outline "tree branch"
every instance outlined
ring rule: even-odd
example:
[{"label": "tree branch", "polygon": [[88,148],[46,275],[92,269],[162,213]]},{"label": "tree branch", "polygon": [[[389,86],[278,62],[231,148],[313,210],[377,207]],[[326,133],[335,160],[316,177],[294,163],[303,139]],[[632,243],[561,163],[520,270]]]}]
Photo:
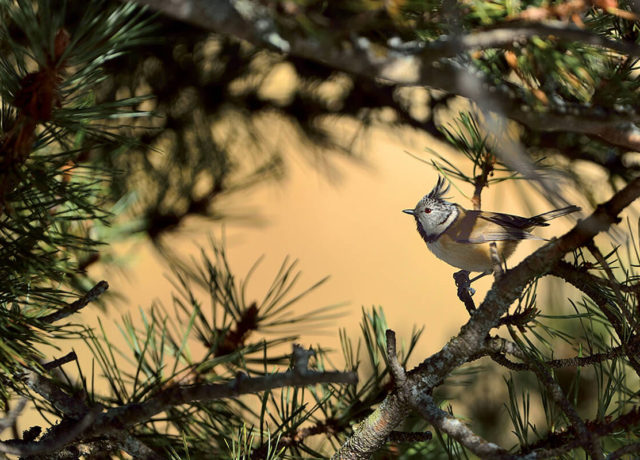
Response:
[{"label": "tree branch", "polygon": [[[531,455],[537,458],[553,456],[557,456],[570,450],[580,445],[579,440],[576,439],[576,433],[571,429],[560,432],[555,432],[549,433],[546,437],[531,444],[522,449],[517,456],[526,457]],[[606,417],[602,420],[591,420],[585,422],[588,430],[594,435],[600,437],[608,435],[622,429],[629,429],[629,427],[634,427],[640,425],[640,412],[636,406],[628,412],[621,415],[614,419],[610,417]]]},{"label": "tree branch", "polygon": [[88,305],[89,303],[94,301],[104,293],[109,287],[108,283],[105,281],[101,281],[95,285],[95,286],[79,299],[72,303],[50,314],[40,318],[41,321],[51,324],[67,317],[77,312]]},{"label": "tree branch", "polygon": [[580,443],[590,455],[593,459],[600,460],[604,459],[602,449],[598,442],[596,437],[588,430],[585,423],[578,414],[575,408],[566,397],[559,384],[553,378],[549,372],[537,361],[530,359],[528,363],[531,369],[537,374],[539,380],[546,388],[553,401],[560,407],[567,417],[580,439]]},{"label": "tree branch", "polygon": [[0,442],[0,452],[7,454],[25,456],[38,455],[38,454],[55,452],[74,440],[89,428],[96,420],[101,407],[95,407],[89,411],[79,420],[68,420],[53,428],[57,435],[47,437],[41,441],[24,443],[20,441],[12,441]]},{"label": "tree branch", "polygon": [[[610,349],[605,352],[596,353],[586,356],[579,356],[568,358],[556,359],[541,361],[545,366],[556,369],[572,367],[574,368],[583,367],[600,363],[604,361],[620,357],[626,354],[637,354],[640,349],[640,341],[637,337],[634,341]],[[494,359],[497,355],[505,359],[503,355],[509,354],[525,361],[526,356],[522,351],[515,343],[500,337],[493,337],[486,340],[483,348],[469,358],[469,362],[486,356],[490,356]],[[526,363],[520,363],[509,361],[499,360],[498,363],[504,365],[510,369],[519,371],[526,370],[532,370],[530,365]]]},{"label": "tree branch", "polygon": [[457,294],[458,298],[462,301],[465,307],[470,315],[474,313],[476,309],[475,303],[471,295],[476,291],[470,286],[469,272],[465,270],[461,270],[453,274],[454,281],[457,288]]},{"label": "tree branch", "polygon": [[482,438],[476,434],[459,420],[441,409],[436,405],[431,396],[424,393],[420,393],[416,391],[413,395],[412,407],[437,429],[445,433],[457,441],[476,455],[481,458],[505,459],[514,458],[506,450]]},{"label": "tree branch", "polygon": [[293,357],[294,367],[287,371],[266,375],[262,377],[250,377],[243,373],[239,373],[236,378],[225,383],[213,384],[172,385],[156,393],[145,401],[140,403],[131,403],[120,407],[116,407],[108,410],[97,418],[92,428],[87,432],[87,436],[109,435],[122,429],[150,419],[159,413],[178,405],[192,403],[199,401],[210,401],[235,397],[245,394],[254,393],[287,386],[306,386],[324,383],[347,384],[357,384],[357,372],[322,372],[309,370],[306,366],[308,360],[309,352],[295,345]]}]

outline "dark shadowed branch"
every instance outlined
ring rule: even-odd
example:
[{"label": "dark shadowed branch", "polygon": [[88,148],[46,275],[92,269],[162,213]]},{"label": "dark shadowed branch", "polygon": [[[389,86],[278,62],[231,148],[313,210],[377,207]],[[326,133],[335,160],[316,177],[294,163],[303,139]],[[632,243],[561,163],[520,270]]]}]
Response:
[{"label": "dark shadowed branch", "polygon": [[428,44],[405,43],[398,39],[386,47],[371,43],[366,37],[355,37],[349,42],[326,43],[316,37],[306,37],[299,33],[288,33],[279,26],[269,7],[253,1],[242,2],[244,7],[239,10],[234,2],[223,0],[177,0],[170,2],[159,0],[138,0],[137,2],[168,15],[213,31],[238,37],[257,45],[315,61],[353,74],[382,79],[396,84],[425,86],[466,97],[481,104],[483,109],[493,111],[515,120],[536,131],[581,133],[598,137],[610,144],[633,150],[640,150],[640,131],[633,123],[640,120],[640,115],[631,111],[603,111],[584,105],[575,105],[540,112],[532,111],[518,91],[505,85],[495,85],[471,66],[445,59],[472,50],[510,46],[533,37],[556,37],[614,50],[623,55],[640,56],[640,47],[633,42],[609,40],[589,31],[558,22],[538,23],[516,23],[503,27],[461,35],[445,35]]}]

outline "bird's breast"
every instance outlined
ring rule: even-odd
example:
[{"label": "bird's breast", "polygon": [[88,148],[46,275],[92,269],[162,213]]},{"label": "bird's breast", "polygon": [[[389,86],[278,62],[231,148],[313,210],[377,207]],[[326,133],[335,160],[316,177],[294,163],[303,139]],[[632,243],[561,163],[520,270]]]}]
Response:
[{"label": "bird's breast", "polygon": [[[493,265],[491,260],[490,243],[462,243],[454,240],[446,233],[439,237],[436,241],[427,243],[428,248],[440,259],[455,267],[472,272],[489,272],[493,271]],[[515,240],[509,240],[505,241],[497,241],[497,251],[504,262],[514,251],[519,241]]]}]

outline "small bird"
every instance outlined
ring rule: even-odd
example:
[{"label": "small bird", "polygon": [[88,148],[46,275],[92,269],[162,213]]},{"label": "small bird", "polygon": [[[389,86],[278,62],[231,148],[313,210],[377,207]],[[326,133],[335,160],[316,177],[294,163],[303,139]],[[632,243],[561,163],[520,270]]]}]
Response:
[{"label": "small bird", "polygon": [[491,242],[495,242],[499,257],[504,261],[512,255],[520,240],[529,239],[544,240],[528,232],[535,227],[548,226],[547,221],[581,210],[576,206],[570,206],[527,218],[513,215],[484,211],[468,210],[457,204],[445,201],[444,196],[449,190],[450,185],[445,186],[445,178],[439,177],[436,186],[418,202],[414,209],[406,209],[402,211],[415,217],[418,231],[430,250],[440,259],[453,266],[469,272],[491,273],[493,269],[490,247]]}]

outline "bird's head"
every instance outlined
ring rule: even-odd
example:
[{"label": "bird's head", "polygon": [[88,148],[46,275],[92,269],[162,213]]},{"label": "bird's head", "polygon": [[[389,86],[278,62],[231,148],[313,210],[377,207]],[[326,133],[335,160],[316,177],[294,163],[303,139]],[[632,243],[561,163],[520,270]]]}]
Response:
[{"label": "bird's head", "polygon": [[427,243],[433,241],[449,227],[454,222],[457,217],[459,212],[458,208],[455,204],[445,201],[444,196],[448,191],[450,187],[445,181],[444,177],[439,177],[437,183],[433,189],[418,202],[414,209],[406,209],[402,211],[415,217],[419,233],[420,233]]}]

